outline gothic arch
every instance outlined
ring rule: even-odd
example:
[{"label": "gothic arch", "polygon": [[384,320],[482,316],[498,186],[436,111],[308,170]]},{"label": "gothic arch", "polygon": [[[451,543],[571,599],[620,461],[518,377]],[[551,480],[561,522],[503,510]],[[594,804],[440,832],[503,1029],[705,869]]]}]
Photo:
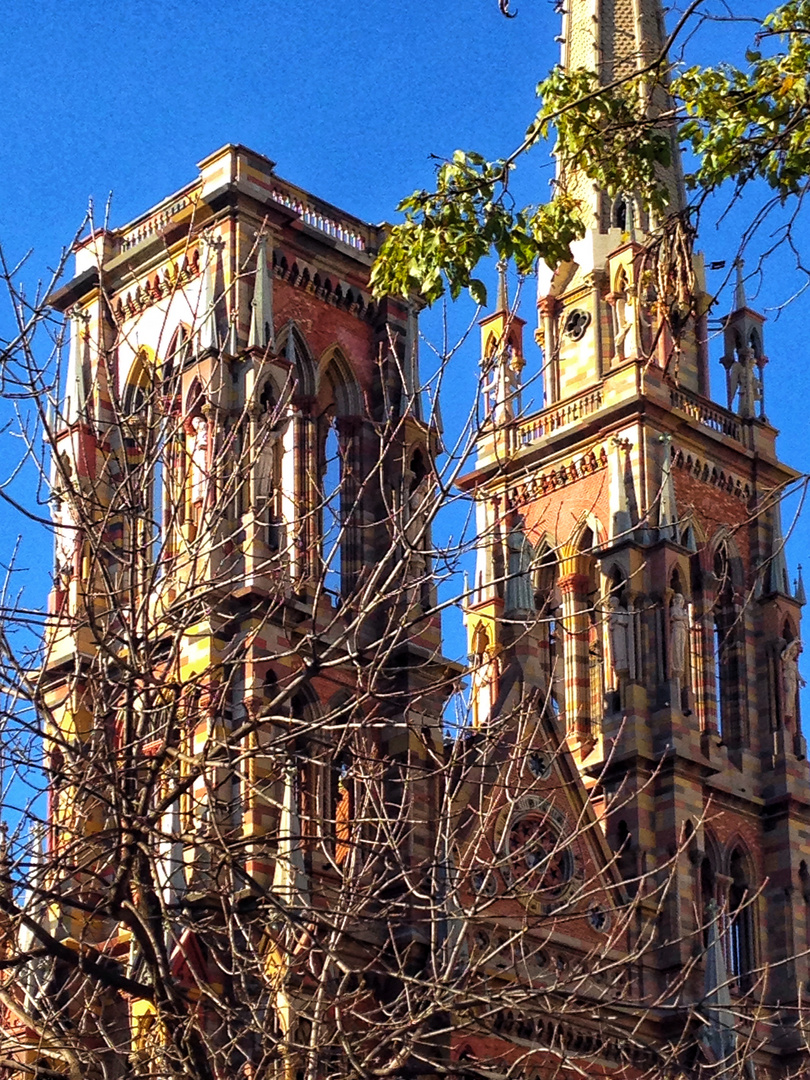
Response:
[{"label": "gothic arch", "polygon": [[147,405],[148,395],[152,388],[155,368],[155,354],[148,346],[141,346],[135,354],[126,376],[121,395],[121,404],[125,416],[129,418],[136,418]]},{"label": "gothic arch", "polygon": [[184,367],[190,354],[192,337],[190,328],[187,324],[179,322],[172,335],[159,368],[160,377],[165,382],[177,376]]},{"label": "gothic arch", "polygon": [[729,972],[743,991],[750,988],[756,964],[757,947],[756,942],[756,911],[757,903],[754,897],[755,865],[747,846],[741,838],[736,837],[728,845],[727,873],[731,880],[728,896],[728,915],[729,921],[727,951]]},{"label": "gothic arch", "polygon": [[556,544],[551,534],[546,533],[537,540],[535,547],[534,572],[534,587],[538,599],[543,607],[555,588],[559,570],[556,548]]},{"label": "gothic arch", "polygon": [[[361,415],[363,411],[363,403],[361,393],[350,364],[338,346],[332,346],[321,358],[318,364],[318,397],[325,399],[328,384],[329,397],[334,405],[335,414],[338,418]],[[324,399],[324,405],[328,404]]]},{"label": "gothic arch", "polygon": [[731,746],[737,748],[746,742],[748,737],[745,700],[746,658],[742,600],[744,581],[743,564],[735,543],[726,529],[719,529],[713,538],[709,548],[712,587],[706,590],[703,599],[709,622],[709,635],[712,643],[707,642],[711,683],[714,688],[714,702],[717,732]]},{"label": "gothic arch", "polygon": [[312,397],[316,394],[317,372],[315,363],[305,338],[298,324],[293,320],[289,320],[285,327],[279,333],[277,339],[277,352],[285,356],[294,365],[294,377],[297,383],[296,394],[303,397]]},{"label": "gothic arch", "polygon": [[614,278],[613,287],[613,292],[618,295],[626,293],[629,288],[629,281],[626,268],[623,264],[618,267]]},{"label": "gothic arch", "polygon": [[186,394],[183,411],[186,419],[187,424],[193,416],[201,416],[203,407],[206,403],[206,399],[200,379],[195,376],[192,381]]},{"label": "gothic arch", "polygon": [[708,564],[707,568],[717,574],[718,559],[723,560],[727,569],[726,580],[718,583],[718,589],[722,589],[728,582],[737,594],[745,588],[745,576],[744,565],[737,545],[728,528],[722,527],[716,531],[708,547]]},{"label": "gothic arch", "polygon": [[605,533],[600,522],[593,512],[589,511],[582,514],[574,526],[568,539],[559,545],[558,557],[565,574],[573,572],[589,573],[594,551],[604,543]]}]

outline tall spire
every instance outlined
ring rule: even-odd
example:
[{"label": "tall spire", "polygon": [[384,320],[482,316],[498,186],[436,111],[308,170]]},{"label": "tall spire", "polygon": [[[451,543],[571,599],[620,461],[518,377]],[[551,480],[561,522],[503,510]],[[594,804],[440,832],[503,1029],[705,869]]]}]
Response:
[{"label": "tall spire", "polygon": [[497,262],[498,280],[498,289],[496,307],[496,313],[507,313],[509,309],[507,274],[507,264],[503,259]]},{"label": "tall spire", "polygon": [[736,1039],[728,978],[718,928],[719,914],[716,903],[712,901],[707,905],[708,929],[708,939],[705,957],[705,995],[703,1001],[703,1010],[706,1015],[706,1026],[703,1033],[703,1041],[710,1049],[716,1062],[731,1067],[736,1047]]},{"label": "tall spire", "polygon": [[[603,86],[625,79],[646,68],[662,54],[666,41],[663,11],[659,0],[593,0],[592,4],[568,3],[563,9],[562,66],[569,72],[585,69],[595,72]],[[569,190],[590,206],[593,215],[592,228],[602,234],[612,227],[621,227],[626,215],[626,203],[632,199],[631,191],[613,201],[596,188],[586,177],[568,177]],[[665,175],[672,209],[678,209],[686,202],[678,143],[674,127],[672,133],[672,163]],[[659,88],[647,99],[646,108],[652,114],[663,112],[668,108],[667,94]],[[643,230],[646,222],[638,220],[633,223]]]},{"label": "tall spire", "polygon": [[777,500],[773,505],[771,512],[771,546],[767,588],[769,593],[779,593],[783,595],[790,596],[789,578],[785,550],[785,541],[782,530],[781,517],[781,503]]}]

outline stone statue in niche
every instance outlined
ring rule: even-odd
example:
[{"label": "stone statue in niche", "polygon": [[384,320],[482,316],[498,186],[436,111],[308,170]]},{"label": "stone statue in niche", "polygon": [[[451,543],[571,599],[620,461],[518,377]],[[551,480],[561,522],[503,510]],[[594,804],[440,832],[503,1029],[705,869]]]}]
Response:
[{"label": "stone statue in niche", "polygon": [[534,548],[525,536],[524,527],[525,522],[523,516],[518,516],[507,537],[508,563],[508,574],[505,590],[505,611],[516,611],[529,612],[534,610],[534,590],[532,580],[532,567],[534,556]]},{"label": "stone statue in niche", "polygon": [[260,433],[261,443],[257,454],[255,466],[256,490],[256,497],[258,502],[263,504],[272,499],[275,491],[276,472],[275,468],[278,434],[270,430],[265,430]]},{"label": "stone statue in niche", "polygon": [[670,665],[672,677],[680,679],[686,670],[686,651],[687,645],[689,616],[682,593],[676,593],[673,597],[670,609]]},{"label": "stone statue in niche", "polygon": [[480,726],[490,717],[496,701],[499,666],[497,658],[488,650],[473,657],[472,687],[474,707],[474,717],[476,724]]},{"label": "stone statue in niche", "polygon": [[807,684],[801,676],[798,667],[798,658],[802,651],[802,642],[798,639],[793,639],[783,650],[781,654],[782,683],[783,693],[783,719],[789,719],[796,718],[798,711],[798,691]]},{"label": "stone statue in niche", "polygon": [[190,423],[191,432],[190,445],[191,473],[191,503],[193,508],[202,507],[206,500],[209,478],[208,445],[208,424],[205,418],[201,416],[194,416]]},{"label": "stone statue in niche", "polygon": [[636,299],[625,276],[623,274],[617,283],[618,289],[607,297],[608,302],[612,304],[614,313],[614,336],[615,348],[614,361],[621,361],[633,354],[635,344],[630,332],[635,330],[637,320]]},{"label": "stone statue in niche", "polygon": [[630,676],[633,644],[631,614],[622,606],[618,597],[614,595],[609,598],[608,627],[612,667],[617,680],[621,676]]},{"label": "stone statue in niche", "polygon": [[507,344],[489,359],[488,378],[482,386],[484,401],[485,416],[498,425],[513,422],[520,409],[520,374],[523,364],[522,358],[517,355],[511,343]]},{"label": "stone statue in niche", "polygon": [[750,349],[741,349],[738,356],[733,360],[728,369],[728,408],[733,409],[734,398],[738,396],[736,413],[743,418],[754,418],[756,409],[756,403],[762,400],[762,381],[755,373],[755,357]]}]

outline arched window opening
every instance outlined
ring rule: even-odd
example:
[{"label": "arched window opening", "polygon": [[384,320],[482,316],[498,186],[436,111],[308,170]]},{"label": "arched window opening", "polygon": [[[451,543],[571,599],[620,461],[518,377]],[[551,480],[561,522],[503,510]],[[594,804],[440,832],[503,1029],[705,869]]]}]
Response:
[{"label": "arched window opening", "polygon": [[188,327],[181,323],[174,332],[165,356],[160,372],[162,382],[165,391],[171,394],[176,392],[178,381],[178,377],[186,365],[190,352],[191,337]]},{"label": "arched window opening", "polygon": [[562,710],[564,702],[563,628],[561,620],[561,596],[558,584],[558,562],[552,549],[548,546],[538,559],[537,586],[535,597],[540,635],[540,656],[545,685],[544,690],[547,703],[556,715]]},{"label": "arched window opening", "polygon": [[624,196],[619,196],[615,201],[613,206],[612,223],[613,227],[626,232],[627,226],[627,202]]},{"label": "arched window opening", "polygon": [[426,503],[428,496],[430,483],[428,470],[422,450],[417,448],[411,457],[407,472],[408,489],[407,494],[407,516],[405,528],[406,551],[405,556],[407,577],[413,584],[411,589],[412,601],[427,606],[430,602],[431,581],[430,532],[426,525],[429,509]]},{"label": "arched window opening", "polygon": [[[578,726],[580,736],[586,739],[595,737],[601,729],[605,706],[604,623],[601,601],[601,591],[597,561],[589,557],[587,561],[587,584],[585,612],[587,619],[587,663],[588,701],[580,703]],[[586,527],[581,536],[579,550],[588,555],[596,545],[592,527]]]},{"label": "arched window opening", "polygon": [[314,552],[312,575],[333,598],[347,596],[356,575],[363,565],[363,542],[368,535],[355,529],[353,514],[359,474],[366,475],[371,463],[357,459],[357,442],[361,435],[358,418],[363,410],[361,395],[350,366],[342,355],[336,350],[322,366],[318,387],[314,431],[316,435],[317,487],[313,490],[311,477],[308,483],[309,496],[317,510],[310,516],[309,550]]},{"label": "arched window opening", "polygon": [[335,596],[342,593],[342,542],[344,493],[343,488],[343,466],[342,449],[335,415],[328,415],[323,418],[327,425],[324,442],[322,477],[322,494],[320,540],[320,553],[324,588]]},{"label": "arched window opening", "polygon": [[626,605],[627,598],[626,593],[626,581],[619,567],[614,565],[609,575],[609,587],[610,595],[617,598],[622,607]]},{"label": "arched window opening", "polygon": [[254,503],[253,510],[258,520],[262,538],[270,551],[278,551],[282,545],[281,507],[280,502],[280,448],[278,424],[278,402],[272,380],[267,379],[261,388],[258,398],[258,419],[255,430],[254,493]]},{"label": "arched window opening", "polygon": [[[319,763],[313,759],[313,745],[310,736],[317,723],[313,704],[304,692],[294,694],[289,706],[295,734],[287,744],[287,766],[292,787],[291,793],[291,809],[296,820],[286,828],[297,828],[302,837],[317,835],[318,809],[317,803]],[[300,836],[296,845],[301,848]]]},{"label": "arched window opening", "polygon": [[[227,822],[235,832],[242,829],[244,811],[244,795],[242,778],[243,758],[241,751],[242,740],[237,744],[232,737],[228,737],[227,744],[228,766],[227,776],[223,784],[223,796],[227,803],[225,817]],[[238,731],[249,719],[246,698],[246,686],[245,669],[243,664],[235,664],[230,677],[227,698],[227,719],[226,728],[229,733]]]},{"label": "arched window opening", "polygon": [[737,699],[739,676],[736,642],[737,630],[737,619],[728,553],[724,545],[715,553],[714,574],[718,584],[713,618],[714,626],[714,662],[713,667],[717,725],[717,732],[723,740],[730,740],[738,737]]},{"label": "arched window opening", "polygon": [[731,880],[728,903],[729,926],[728,931],[728,965],[730,974],[734,979],[740,991],[750,990],[755,965],[754,917],[754,906],[743,852],[737,849],[731,854],[730,865],[730,874]]},{"label": "arched window opening", "polygon": [[148,382],[145,370],[141,366],[138,360],[135,365],[138,369],[127,383],[122,400],[122,407],[125,419],[129,421],[136,421],[145,422],[149,397],[148,392]]},{"label": "arched window opening", "polygon": [[[171,553],[171,529],[183,511],[174,506],[176,451],[175,440],[172,436],[172,408],[166,408],[166,400],[156,377],[155,365],[143,349],[135,359],[121,401],[124,460],[128,474],[126,487],[140,512],[137,524],[133,521],[123,523],[124,544],[135,543],[138,563],[154,569],[155,576],[162,576]],[[131,560],[125,555],[124,564],[132,565]]]},{"label": "arched window opening", "polygon": [[762,357],[762,346],[760,336],[756,329],[752,329],[749,338],[749,347],[755,359],[760,360]]}]

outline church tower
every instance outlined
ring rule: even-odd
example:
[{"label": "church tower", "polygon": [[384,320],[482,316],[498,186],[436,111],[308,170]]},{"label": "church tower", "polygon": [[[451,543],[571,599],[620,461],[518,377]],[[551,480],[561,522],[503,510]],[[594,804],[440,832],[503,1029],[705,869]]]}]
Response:
[{"label": "church tower", "polygon": [[[78,982],[69,959],[80,945],[126,976],[126,995],[105,991],[94,1032],[110,1050],[112,1066],[172,1053],[198,1077],[236,1075],[271,1055],[275,1076],[295,1076],[303,1053],[328,1057],[323,1030],[301,1029],[293,987],[311,976],[309,956],[324,918],[327,963],[346,963],[356,937],[335,930],[337,918],[364,920],[364,904],[394,915],[366,925],[366,948],[383,955],[389,929],[403,950],[424,919],[407,875],[435,862],[436,776],[427,763],[442,753],[442,707],[447,694],[430,560],[436,433],[422,412],[416,343],[417,298],[373,301],[368,274],[383,233],[277,176],[273,161],[231,144],[203,160],[193,181],[123,228],[93,232],[76,247],[76,275],[49,299],[67,317],[69,348],[61,393],[48,414],[56,559],[44,650],[42,705],[50,789],[46,846],[49,890],[63,899],[41,917],[62,952],[57,974],[31,966],[28,993],[35,1016],[44,1011],[53,983]],[[273,1020],[231,1019],[227,1039],[219,1028],[224,1001],[252,1002],[260,985]],[[197,1035],[171,1035],[177,985],[198,1004]],[[407,781],[412,797],[384,813],[391,790]],[[78,985],[68,1007],[77,1012],[98,991]],[[355,895],[356,881],[374,882],[364,900]]]},{"label": "church tower", "polygon": [[[801,580],[791,589],[780,522],[780,498],[798,474],[780,461],[764,402],[765,320],[747,302],[742,264],[715,371],[727,373],[719,404],[710,394],[706,290],[701,256],[676,264],[670,253],[690,234],[678,152],[666,177],[672,215],[654,222],[630,192],[613,201],[580,174],[561,178],[585,205],[590,225],[568,264],[538,271],[538,337],[543,357],[541,372],[522,360],[521,325],[501,291],[497,312],[482,322],[482,364],[486,377],[476,468],[462,483],[476,502],[479,540],[475,578],[467,594],[466,618],[472,667],[474,722],[483,728],[520,696],[534,700],[559,729],[631,892],[643,892],[666,865],[673,875],[656,924],[656,946],[644,960],[643,997],[667,1003],[669,1023],[684,1022],[693,1004],[703,999],[720,950],[734,1006],[750,1019],[754,1003],[782,1006],[782,1053],[799,1046],[795,1011],[808,976],[810,778],[799,707],[800,616],[805,597]],[[605,87],[660,56],[666,38],[658,0],[591,0],[564,5],[563,65],[595,71]]]}]

